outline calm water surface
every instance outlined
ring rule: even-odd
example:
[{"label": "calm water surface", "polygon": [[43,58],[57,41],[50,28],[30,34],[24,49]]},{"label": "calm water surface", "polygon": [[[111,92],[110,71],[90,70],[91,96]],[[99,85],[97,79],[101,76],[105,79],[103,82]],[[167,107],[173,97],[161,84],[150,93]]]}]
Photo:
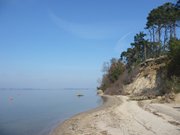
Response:
[{"label": "calm water surface", "polygon": [[[47,135],[52,128],[59,122],[61,122],[66,119],[77,113],[88,110],[94,108],[98,106],[102,103],[101,98],[96,95],[96,91],[92,89],[87,90],[0,90],[0,135]],[[82,97],[77,97],[76,94],[78,93],[82,93],[85,95]]]}]

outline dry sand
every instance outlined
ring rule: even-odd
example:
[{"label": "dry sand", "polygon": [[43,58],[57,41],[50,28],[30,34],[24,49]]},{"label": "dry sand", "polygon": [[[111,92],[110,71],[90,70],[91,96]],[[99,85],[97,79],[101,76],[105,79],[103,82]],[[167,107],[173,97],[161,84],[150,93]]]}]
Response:
[{"label": "dry sand", "polygon": [[[65,121],[52,131],[51,135],[180,135],[180,111],[179,111],[171,106],[169,106],[162,104],[145,104],[141,107],[139,106],[137,101],[128,100],[128,97],[124,96],[103,96],[105,103],[100,107],[91,111],[79,114]],[[176,107],[180,107],[177,105],[176,103]],[[170,113],[168,112],[173,111]]]}]

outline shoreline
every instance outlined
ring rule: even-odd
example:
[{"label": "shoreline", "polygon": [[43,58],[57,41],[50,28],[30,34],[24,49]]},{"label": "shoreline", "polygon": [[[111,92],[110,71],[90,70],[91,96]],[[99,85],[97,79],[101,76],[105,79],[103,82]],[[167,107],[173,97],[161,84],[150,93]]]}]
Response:
[{"label": "shoreline", "polygon": [[[159,135],[180,135],[180,120],[178,124],[177,118],[180,118],[180,112],[176,111],[177,110],[172,110],[173,114],[177,114],[175,119],[169,115],[165,115],[169,110],[165,104],[156,104],[152,104],[144,100],[144,107],[141,107],[137,104],[140,102],[129,100],[129,97],[125,96],[113,96],[103,95],[103,104],[96,108],[88,111],[77,114],[61,123],[55,128],[50,132],[50,135],[122,135],[126,134],[129,135],[137,135],[141,134],[152,135],[158,134]],[[158,109],[163,108],[158,111],[155,107],[158,105]]]},{"label": "shoreline", "polygon": [[87,111],[76,114],[73,116],[59,123],[55,126],[54,127],[50,132],[49,135],[63,135],[65,134],[59,132],[61,131],[64,129],[64,125],[66,129],[67,127],[67,125],[74,119],[79,119],[79,117],[81,117],[97,112],[105,109],[118,104],[117,100],[118,101],[122,102],[117,98],[115,97],[117,96],[103,95],[98,95],[102,98],[102,102],[104,102],[99,106],[95,108],[91,109]]}]

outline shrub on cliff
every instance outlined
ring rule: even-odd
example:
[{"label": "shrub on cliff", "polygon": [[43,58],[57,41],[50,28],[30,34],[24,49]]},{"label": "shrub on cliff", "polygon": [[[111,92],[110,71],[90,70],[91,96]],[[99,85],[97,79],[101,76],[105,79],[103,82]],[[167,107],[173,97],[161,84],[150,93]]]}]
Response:
[{"label": "shrub on cliff", "polygon": [[113,58],[110,61],[110,63],[105,63],[103,69],[104,73],[101,84],[100,89],[105,90],[109,87],[116,81],[118,80],[119,76],[123,73],[125,68],[123,63],[120,60]]},{"label": "shrub on cliff", "polygon": [[178,77],[180,77],[180,40],[173,38],[169,41],[170,50],[169,53],[170,64],[169,62],[168,67],[168,76],[170,77],[174,75]]},{"label": "shrub on cliff", "polygon": [[167,83],[166,84],[168,89],[170,89],[172,91],[177,93],[180,92],[180,40],[175,38],[172,38],[169,42],[169,52],[168,57],[169,55],[169,61],[170,61],[167,66],[167,76],[168,78],[166,79]]}]

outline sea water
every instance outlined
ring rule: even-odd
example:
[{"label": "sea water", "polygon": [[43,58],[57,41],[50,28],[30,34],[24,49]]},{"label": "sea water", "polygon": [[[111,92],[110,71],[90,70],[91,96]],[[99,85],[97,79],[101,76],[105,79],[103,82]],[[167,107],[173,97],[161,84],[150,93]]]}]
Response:
[{"label": "sea water", "polygon": [[[31,89],[27,90],[19,89],[6,89],[4,90],[0,90],[0,135],[47,135],[54,126],[66,119],[67,119],[76,114],[96,107],[103,103],[100,97],[96,95],[96,89],[87,89],[83,90],[75,89],[62,89],[50,90],[52,89],[45,90]],[[78,97],[77,94],[83,94],[83,96]]]}]

